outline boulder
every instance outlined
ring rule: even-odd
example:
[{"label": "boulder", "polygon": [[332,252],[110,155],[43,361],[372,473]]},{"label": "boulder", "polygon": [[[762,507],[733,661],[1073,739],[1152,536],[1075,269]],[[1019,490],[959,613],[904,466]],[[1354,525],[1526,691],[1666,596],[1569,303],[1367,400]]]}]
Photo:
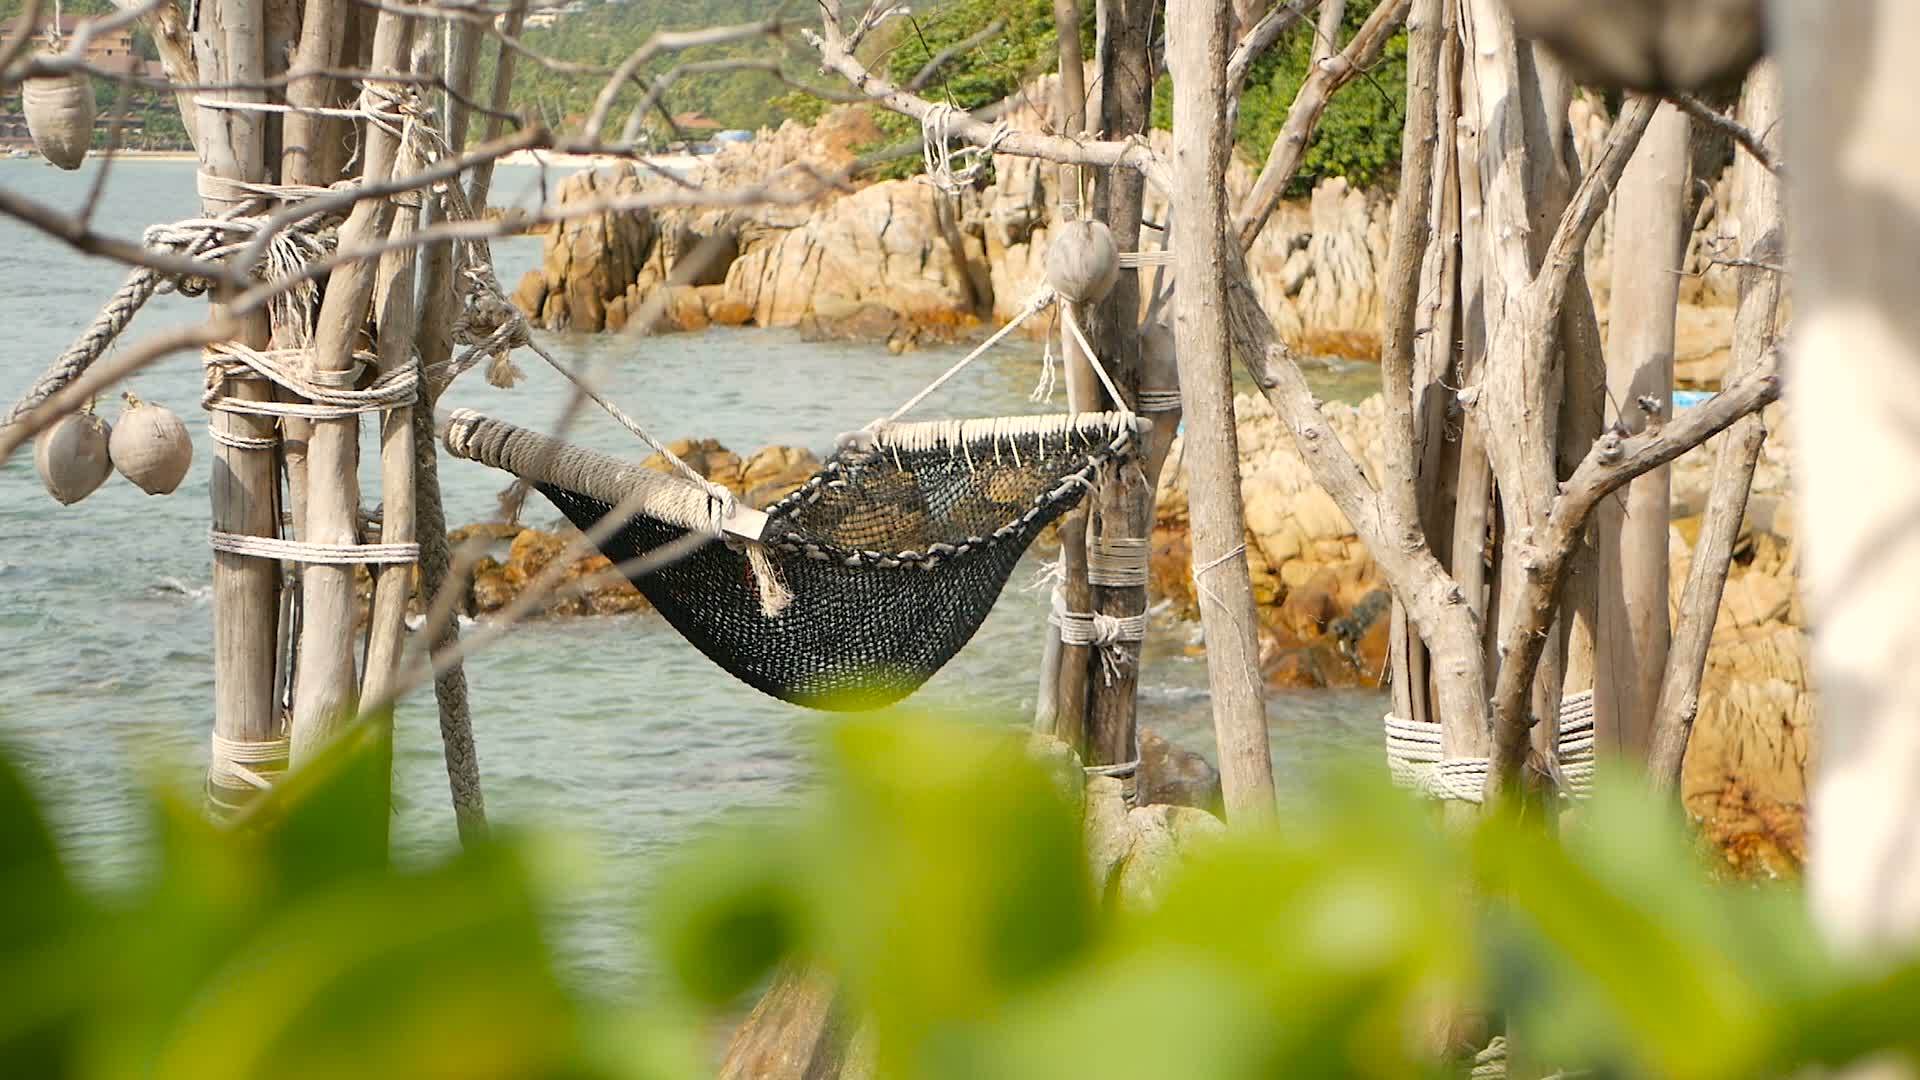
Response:
[{"label": "boulder", "polygon": [[753,507],[764,507],[777,501],[798,488],[813,476],[821,466],[820,458],[807,449],[785,446],[769,446],[753,454],[742,464],[740,485],[745,499]]},{"label": "boulder", "polygon": [[1224,804],[1218,770],[1203,756],[1175,745],[1153,729],[1142,727],[1139,731],[1140,764],[1138,778],[1138,801],[1183,806],[1219,812]]},{"label": "boulder", "polygon": [[1182,864],[1192,855],[1224,837],[1226,830],[1221,820],[1207,811],[1183,806],[1147,805],[1132,809],[1125,820],[1132,840],[1118,869],[1117,894],[1121,906],[1135,910],[1150,910],[1164,900],[1166,888]]}]

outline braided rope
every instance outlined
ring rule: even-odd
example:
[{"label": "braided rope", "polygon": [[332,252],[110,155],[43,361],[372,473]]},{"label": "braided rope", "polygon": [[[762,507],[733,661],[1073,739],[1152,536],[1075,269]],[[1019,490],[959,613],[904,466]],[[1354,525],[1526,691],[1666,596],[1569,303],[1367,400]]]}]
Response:
[{"label": "braided rope", "polygon": [[1096,586],[1113,587],[1131,587],[1145,585],[1148,580],[1150,541],[1144,538],[1116,537],[1094,537],[1087,546],[1087,571],[1089,583]]},{"label": "braided rope", "polygon": [[145,267],[134,270],[97,314],[91,324],[53,363],[14,405],[0,426],[11,425],[51,398],[83,373],[113,342],[157,289],[161,277],[154,271]]},{"label": "braided rope", "polygon": [[[337,419],[410,405],[415,401],[419,378],[417,366],[411,363],[386,371],[364,390],[351,388],[373,357],[366,354],[356,355],[354,366],[343,371],[316,372],[308,364],[297,370],[293,362],[310,357],[306,349],[259,350],[230,341],[209,346],[205,354],[205,387],[201,404],[209,411],[271,417],[291,416],[312,419]],[[295,402],[246,400],[227,396],[222,388],[228,381],[249,378],[266,380],[305,400]]]},{"label": "braided rope", "polygon": [[290,753],[290,739],[286,737],[255,741],[229,739],[214,731],[212,735],[208,774],[209,785],[232,789],[251,787],[265,791],[286,768]]}]

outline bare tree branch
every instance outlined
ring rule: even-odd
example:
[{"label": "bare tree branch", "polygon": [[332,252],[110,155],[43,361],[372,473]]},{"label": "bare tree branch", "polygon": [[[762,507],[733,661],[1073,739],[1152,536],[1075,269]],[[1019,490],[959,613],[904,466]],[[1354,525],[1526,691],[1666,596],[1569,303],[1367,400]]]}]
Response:
[{"label": "bare tree branch", "polygon": [[1629,437],[1617,428],[1603,435],[1561,488],[1539,537],[1521,545],[1526,574],[1524,595],[1514,598],[1515,624],[1504,638],[1506,653],[1502,660],[1494,694],[1494,748],[1487,781],[1490,797],[1510,789],[1524,761],[1533,719],[1527,710],[1533,674],[1548,635],[1569,560],[1595,507],[1602,499],[1644,473],[1669,462],[1746,416],[1777,400],[1781,390],[1776,351],[1770,352],[1752,369],[1708,401],[1684,411],[1679,417]]},{"label": "bare tree branch", "polygon": [[1725,134],[1755,158],[1763,167],[1777,175],[1783,174],[1783,165],[1778,154],[1768,147],[1762,134],[1751,129],[1708,105],[1692,93],[1674,93],[1664,98],[1692,117]]},{"label": "bare tree branch", "polygon": [[1288,116],[1251,191],[1243,202],[1235,225],[1243,251],[1249,249],[1280,201],[1303,161],[1309,140],[1333,93],[1378,61],[1385,46],[1406,16],[1411,0],[1385,0],[1374,11],[1342,52],[1319,63],[1308,76],[1289,110]]},{"label": "bare tree branch", "polygon": [[1269,10],[1255,25],[1245,32],[1229,57],[1227,71],[1229,93],[1237,102],[1253,63],[1318,5],[1322,0],[1291,0],[1286,4]]},{"label": "bare tree branch", "polygon": [[1647,95],[1630,96],[1609,132],[1607,141],[1596,163],[1586,172],[1561,217],[1544,259],[1536,288],[1543,290],[1542,305],[1545,310],[1557,313],[1563,304],[1572,271],[1583,255],[1588,237],[1604,212],[1611,195],[1657,109],[1659,100]]},{"label": "bare tree branch", "polygon": [[702,46],[735,42],[755,37],[779,35],[783,21],[777,16],[755,23],[711,28],[693,31],[657,31],[630,54],[613,72],[600,91],[583,129],[585,137],[597,138],[605,124],[620,90],[630,81],[641,86],[636,77],[642,67],[655,56]]},{"label": "bare tree branch", "polygon": [[980,31],[944,49],[930,58],[913,78],[906,83],[904,90],[917,93],[938,73],[943,66],[961,54],[969,52],[999,35],[1006,28],[1004,19],[996,18]]},{"label": "bare tree branch", "polygon": [[[1169,190],[1166,166],[1143,140],[1103,141],[1039,134],[994,126],[963,112],[953,112],[948,129],[950,135],[980,147],[991,147],[997,152],[1039,158],[1062,164],[1130,168],[1140,171],[1159,191]],[[802,36],[820,53],[824,66],[838,73],[867,97],[892,110],[924,122],[936,109],[935,104],[901,89],[873,73],[835,42],[812,31],[802,31]]]}]

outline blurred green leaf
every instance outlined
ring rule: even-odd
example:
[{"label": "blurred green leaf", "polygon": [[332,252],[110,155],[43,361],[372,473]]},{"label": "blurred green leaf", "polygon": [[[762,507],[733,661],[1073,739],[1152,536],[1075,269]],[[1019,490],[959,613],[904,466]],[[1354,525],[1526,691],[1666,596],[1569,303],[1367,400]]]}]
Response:
[{"label": "blurred green leaf", "polygon": [[943,1075],[965,1066],[968,1042],[995,1019],[1005,998],[1063,970],[1088,948],[1094,932],[1093,898],[1077,818],[1043,766],[1026,754],[1021,740],[973,726],[882,717],[845,723],[831,731],[822,768],[826,802],[805,851],[809,900],[820,947],[846,978],[856,1001],[873,1020],[883,1072]]},{"label": "blurred green leaf", "polygon": [[98,958],[85,934],[89,913],[68,879],[49,829],[19,771],[4,755],[0,755],[0,1067],[0,1075],[63,1076],[76,1013],[83,999],[90,963]]},{"label": "blurred green leaf", "polygon": [[1777,1008],[1789,970],[1765,958],[1797,950],[1791,942],[1808,934],[1805,922],[1753,890],[1712,883],[1673,812],[1648,796],[1638,779],[1606,775],[1564,842],[1533,823],[1491,815],[1476,835],[1475,860],[1496,906],[1487,923],[1502,980],[1500,1000],[1534,1053],[1555,1060],[1590,1062],[1652,1076],[1697,1078],[1750,1075],[1768,1057],[1784,1022]]},{"label": "blurred green leaf", "polygon": [[792,830],[769,827],[754,829],[737,826],[721,830],[689,845],[666,875],[656,896],[652,920],[657,954],[680,991],[702,1005],[725,1006],[764,981],[781,959],[797,947],[801,905],[795,878],[806,869],[794,862]]}]

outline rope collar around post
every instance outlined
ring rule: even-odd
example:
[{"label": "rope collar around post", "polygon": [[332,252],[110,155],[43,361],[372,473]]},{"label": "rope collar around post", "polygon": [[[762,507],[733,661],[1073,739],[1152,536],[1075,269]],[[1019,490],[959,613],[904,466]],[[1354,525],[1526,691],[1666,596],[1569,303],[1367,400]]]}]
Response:
[{"label": "rope collar around post", "polygon": [[[1490,763],[1488,758],[1446,758],[1443,753],[1440,724],[1410,721],[1388,714],[1383,718],[1389,771],[1395,784],[1435,799],[1480,803]],[[1577,799],[1590,795],[1595,759],[1593,692],[1589,690],[1562,698],[1558,728],[1558,751],[1563,797]]]},{"label": "rope collar around post", "polygon": [[218,798],[214,793],[219,790],[268,790],[287,768],[290,755],[290,739],[284,736],[256,741],[228,739],[215,731],[211,737],[209,764],[207,775],[209,799],[224,811],[241,810],[241,805]]}]

